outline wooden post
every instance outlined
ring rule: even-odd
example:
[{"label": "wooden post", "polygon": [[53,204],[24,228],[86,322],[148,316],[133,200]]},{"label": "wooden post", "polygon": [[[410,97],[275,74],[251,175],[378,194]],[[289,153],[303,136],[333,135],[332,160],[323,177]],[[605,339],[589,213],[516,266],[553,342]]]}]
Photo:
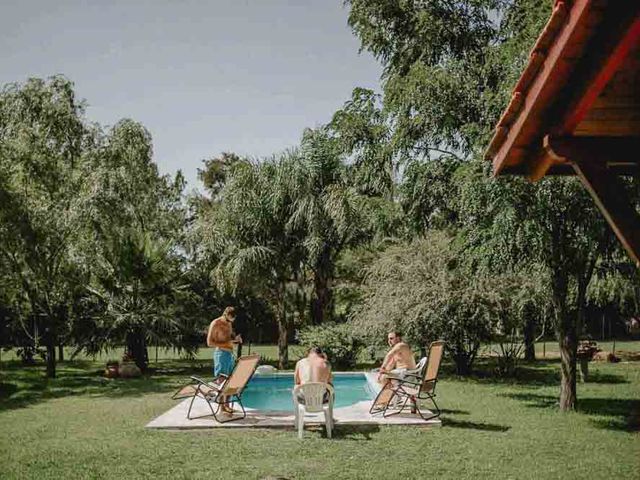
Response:
[{"label": "wooden post", "polygon": [[579,363],[580,378],[582,383],[584,383],[588,381],[589,366],[589,360],[585,358],[581,358],[578,363]]}]

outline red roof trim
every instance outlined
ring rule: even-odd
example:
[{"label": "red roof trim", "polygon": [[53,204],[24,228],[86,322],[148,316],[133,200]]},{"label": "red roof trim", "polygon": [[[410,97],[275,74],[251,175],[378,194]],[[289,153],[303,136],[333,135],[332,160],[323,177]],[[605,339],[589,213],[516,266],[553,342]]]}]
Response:
[{"label": "red roof trim", "polygon": [[640,41],[640,16],[631,25],[622,39],[592,82],[587,91],[578,101],[576,105],[571,107],[567,110],[569,114],[562,126],[560,134],[565,135],[573,133],[577,126],[585,117],[593,104],[608,83],[627,57],[629,53]]},{"label": "red roof trim", "polygon": [[514,89],[511,101],[498,122],[496,131],[487,149],[485,156],[487,160],[494,159],[494,172],[497,173],[503,168],[506,154],[505,143],[510,148],[515,138],[514,131],[521,127],[523,115],[519,115],[522,109],[526,104],[526,112],[530,111],[537,98],[528,98],[539,95],[540,87],[532,95],[531,90],[544,82],[540,77],[549,75],[549,71],[555,66],[555,60],[559,57],[579,19],[583,16],[589,4],[589,0],[575,0],[572,9],[567,6],[567,1],[556,1],[552,14],[531,52],[529,62]]}]

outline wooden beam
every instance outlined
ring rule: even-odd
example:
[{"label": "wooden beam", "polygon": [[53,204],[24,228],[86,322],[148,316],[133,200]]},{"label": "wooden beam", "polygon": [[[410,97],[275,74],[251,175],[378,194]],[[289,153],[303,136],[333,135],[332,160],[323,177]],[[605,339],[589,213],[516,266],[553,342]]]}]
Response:
[{"label": "wooden beam", "polygon": [[629,200],[624,187],[618,178],[596,163],[590,162],[573,162],[574,168],[581,181],[593,198],[596,204],[631,258],[635,263],[640,268],[640,216]]},{"label": "wooden beam", "polygon": [[593,162],[609,166],[636,166],[640,164],[640,137],[590,137],[554,136],[546,135],[543,141],[543,147],[556,162],[569,161],[577,158],[582,162]]},{"label": "wooden beam", "polygon": [[639,149],[637,150],[640,140],[636,138],[560,137],[545,136],[544,146],[549,155],[560,161],[569,161],[583,184],[594,200],[599,209],[634,262],[640,268],[640,215],[626,194],[625,187],[607,165],[607,161],[638,164]]},{"label": "wooden beam", "polygon": [[548,171],[556,161],[556,157],[544,150],[536,157],[534,157],[534,160],[529,168],[527,175],[528,179],[533,182],[536,182],[543,178],[548,172]]},{"label": "wooden beam", "polygon": [[[640,165],[636,165],[626,164],[622,165],[614,164],[607,164],[607,170],[612,174],[616,176],[627,176],[631,177],[636,176],[640,176]],[[572,164],[568,162],[564,163],[551,165],[545,176],[575,176],[576,173]],[[531,171],[527,169],[527,167],[522,165],[506,166],[502,171],[502,175],[527,176],[531,174]]]}]

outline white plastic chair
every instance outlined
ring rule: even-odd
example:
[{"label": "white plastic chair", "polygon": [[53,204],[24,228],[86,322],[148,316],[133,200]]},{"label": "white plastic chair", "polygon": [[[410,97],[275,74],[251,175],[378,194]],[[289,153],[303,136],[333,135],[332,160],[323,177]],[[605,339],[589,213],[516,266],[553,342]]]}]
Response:
[{"label": "white plastic chair", "polygon": [[[306,416],[310,415],[315,416],[324,413],[325,425],[328,438],[331,438],[333,426],[333,407],[335,394],[334,389],[330,384],[317,382],[311,382],[296,386],[293,390],[293,397],[295,417],[295,425],[298,431],[298,438],[303,439],[304,421]],[[327,391],[329,398],[327,403],[323,403]],[[304,397],[304,403],[301,403],[299,397]]]}]

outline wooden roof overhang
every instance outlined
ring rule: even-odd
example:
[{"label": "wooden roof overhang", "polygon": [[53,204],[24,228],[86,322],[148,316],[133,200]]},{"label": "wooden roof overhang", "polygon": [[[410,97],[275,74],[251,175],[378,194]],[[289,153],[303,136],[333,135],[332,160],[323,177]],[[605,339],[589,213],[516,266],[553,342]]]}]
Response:
[{"label": "wooden roof overhang", "polygon": [[509,104],[498,122],[494,135],[486,151],[486,158],[492,161],[495,175],[507,174],[524,175],[534,182],[547,175],[578,175],[632,258],[640,265],[640,216],[627,197],[617,175],[640,175],[640,0],[555,0],[552,14],[531,52],[528,63],[515,87]]}]

